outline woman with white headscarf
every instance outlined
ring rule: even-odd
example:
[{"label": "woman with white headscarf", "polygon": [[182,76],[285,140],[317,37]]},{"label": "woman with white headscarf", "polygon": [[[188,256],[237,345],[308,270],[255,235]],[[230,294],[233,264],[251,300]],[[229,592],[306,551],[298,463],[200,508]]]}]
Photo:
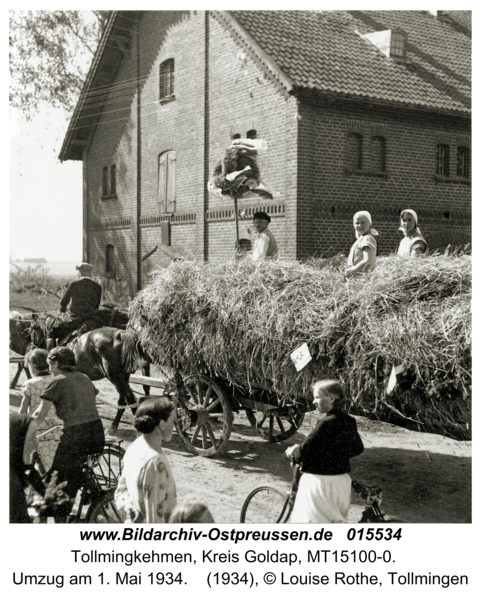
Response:
[{"label": "woman with white headscarf", "polygon": [[353,218],[354,229],[357,238],[350,251],[347,264],[348,266],[345,273],[348,277],[359,274],[369,272],[374,268],[377,251],[377,238],[379,234],[372,226],[372,219],[370,213],[366,211],[358,211]]},{"label": "woman with white headscarf", "polygon": [[418,226],[418,220],[416,212],[410,209],[407,209],[401,212],[401,225],[398,229],[403,232],[405,237],[401,241],[397,252],[398,256],[406,257],[417,256],[421,256],[425,257],[429,255],[427,243]]}]

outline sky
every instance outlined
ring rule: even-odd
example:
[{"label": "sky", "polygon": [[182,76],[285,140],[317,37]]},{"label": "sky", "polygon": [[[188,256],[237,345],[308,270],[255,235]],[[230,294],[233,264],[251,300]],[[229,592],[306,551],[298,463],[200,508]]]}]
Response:
[{"label": "sky", "polygon": [[[28,121],[16,110],[9,107],[9,198],[10,202],[9,229],[9,255],[12,259],[45,258],[49,261],[78,262],[82,257],[82,161],[68,161],[62,164],[58,158],[71,116],[61,109],[54,109],[44,103],[32,120]],[[84,61],[83,68],[86,74],[92,58],[87,57],[79,59]],[[90,11],[85,11],[86,20],[96,19]],[[22,9],[32,7],[27,5],[18,7]]]},{"label": "sky", "polygon": [[62,163],[57,159],[68,125],[65,111],[44,106],[32,120],[28,121],[14,110],[9,110],[10,156],[10,184],[9,188],[10,204],[10,227],[9,254],[12,259],[37,258],[43,257],[50,261],[80,261],[82,256],[82,161],[69,161]]}]

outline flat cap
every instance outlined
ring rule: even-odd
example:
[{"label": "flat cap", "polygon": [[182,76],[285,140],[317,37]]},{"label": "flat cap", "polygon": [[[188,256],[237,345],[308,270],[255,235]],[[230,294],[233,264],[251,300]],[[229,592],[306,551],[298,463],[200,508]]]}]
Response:
[{"label": "flat cap", "polygon": [[93,270],[93,266],[92,265],[88,263],[83,262],[76,266],[76,270],[83,271],[91,271]]},{"label": "flat cap", "polygon": [[253,216],[253,219],[262,219],[268,221],[269,223],[271,222],[271,218],[267,213],[263,211],[258,211],[260,212],[256,212]]}]

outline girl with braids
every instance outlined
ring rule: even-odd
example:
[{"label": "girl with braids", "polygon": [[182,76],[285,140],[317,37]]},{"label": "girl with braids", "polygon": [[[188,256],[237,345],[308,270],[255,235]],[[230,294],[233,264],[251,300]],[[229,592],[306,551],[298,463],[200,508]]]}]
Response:
[{"label": "girl with braids", "polygon": [[128,449],[124,457],[123,469],[115,495],[115,501],[118,508],[125,511],[128,523],[167,523],[176,503],[176,492],[175,483],[169,463],[162,449],[162,442],[171,440],[175,418],[174,404],[166,397],[153,396],[144,398],[135,415],[134,426],[142,435],[135,440]]},{"label": "girl with braids", "polygon": [[350,458],[361,454],[364,448],[358,432],[355,419],[342,410],[344,399],[343,389],[337,380],[323,380],[313,383],[314,401],[322,417],[302,444],[293,446],[286,450],[286,455],[302,465],[302,474],[290,523],[326,523],[347,522],[351,495]]}]

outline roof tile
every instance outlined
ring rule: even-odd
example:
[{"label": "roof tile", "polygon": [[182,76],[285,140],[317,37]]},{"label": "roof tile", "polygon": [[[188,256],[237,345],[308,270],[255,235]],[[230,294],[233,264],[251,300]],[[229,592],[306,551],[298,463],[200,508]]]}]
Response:
[{"label": "roof tile", "polygon": [[[295,88],[307,87],[325,91],[383,100],[398,104],[447,110],[469,114],[471,98],[471,64],[470,11],[449,11],[450,22],[439,21],[427,11],[229,11],[263,49],[269,54],[281,70],[292,79]],[[407,54],[410,63],[397,62],[385,56],[355,31],[364,34],[395,28],[403,29],[408,35]]]}]

